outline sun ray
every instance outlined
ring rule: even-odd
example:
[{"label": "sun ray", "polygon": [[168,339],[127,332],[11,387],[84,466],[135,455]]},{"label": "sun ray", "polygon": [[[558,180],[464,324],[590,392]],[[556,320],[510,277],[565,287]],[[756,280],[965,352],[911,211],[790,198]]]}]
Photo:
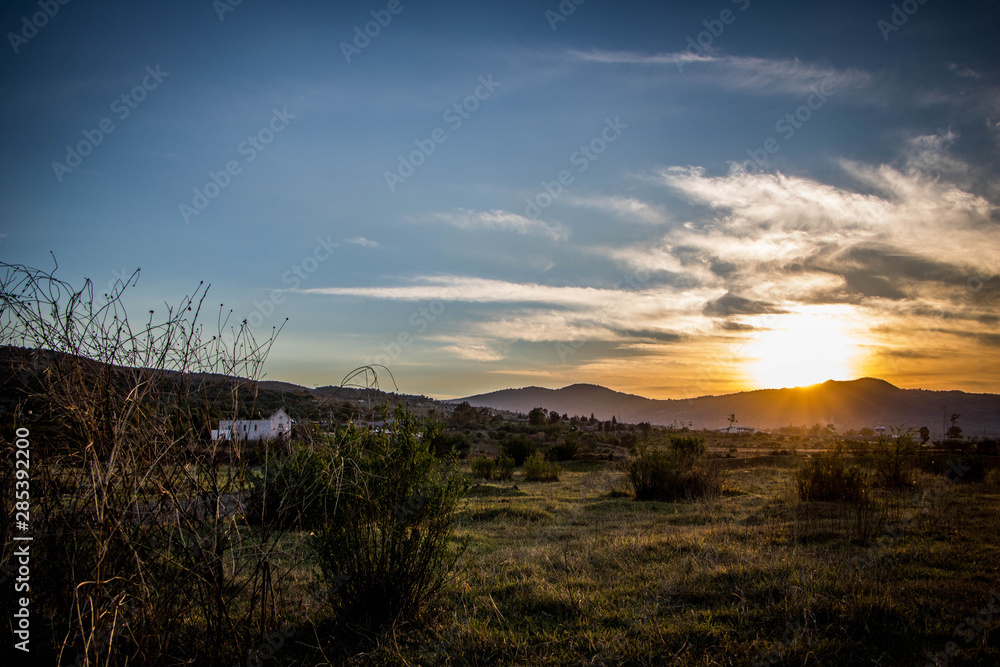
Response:
[{"label": "sun ray", "polygon": [[830,379],[847,380],[855,377],[861,348],[847,313],[819,309],[779,315],[769,315],[754,324],[760,329],[744,349],[744,362],[751,384],[763,388],[776,388],[813,385]]}]

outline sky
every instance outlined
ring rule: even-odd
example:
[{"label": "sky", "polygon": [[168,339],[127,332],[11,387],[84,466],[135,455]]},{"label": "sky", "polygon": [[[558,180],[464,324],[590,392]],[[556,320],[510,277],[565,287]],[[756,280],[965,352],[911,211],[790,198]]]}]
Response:
[{"label": "sky", "polygon": [[312,386],[336,384],[358,365],[384,364],[401,392],[451,398],[510,387],[588,382],[655,398],[678,398],[873,376],[903,387],[999,392],[1000,156],[1000,2],[899,2],[614,2],[591,0],[481,2],[204,0],[169,2],[11,1],[0,10],[3,141],[0,157],[0,261],[48,269],[75,285],[88,278],[101,290],[142,269],[128,298],[135,308],[176,303],[205,280],[213,302],[264,337],[283,325],[266,364],[267,378]]}]

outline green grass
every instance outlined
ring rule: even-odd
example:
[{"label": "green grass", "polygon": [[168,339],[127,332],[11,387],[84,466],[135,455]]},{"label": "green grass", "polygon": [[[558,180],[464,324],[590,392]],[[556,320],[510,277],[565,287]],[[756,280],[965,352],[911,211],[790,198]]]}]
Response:
[{"label": "green grass", "polygon": [[[868,546],[857,543],[836,504],[799,502],[795,490],[795,470],[781,461],[774,466],[733,462],[722,497],[690,503],[642,502],[610,495],[611,488],[625,489],[624,473],[610,464],[566,465],[558,482],[526,482],[519,470],[511,484],[472,487],[457,520],[457,538],[469,540],[460,573],[449,585],[438,609],[379,644],[345,644],[338,634],[308,633],[311,646],[321,645],[325,658],[337,664],[572,665],[749,665],[760,659],[778,665],[845,664],[920,665],[954,640],[961,650],[950,665],[997,664],[1000,657],[997,628],[980,633],[969,644],[955,634],[956,627],[987,604],[991,590],[1000,588],[1000,547],[994,533],[1000,522],[1000,490],[995,483],[952,486],[931,511],[918,512],[917,499],[937,478],[921,476],[918,489],[900,497],[900,516],[907,520],[905,531],[894,537],[883,531]],[[278,661],[312,665],[323,656],[302,644],[277,656]]]}]

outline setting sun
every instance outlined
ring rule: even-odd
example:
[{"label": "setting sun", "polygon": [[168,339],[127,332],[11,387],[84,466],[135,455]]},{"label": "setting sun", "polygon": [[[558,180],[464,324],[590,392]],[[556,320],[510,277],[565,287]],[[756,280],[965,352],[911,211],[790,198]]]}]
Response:
[{"label": "setting sun", "polygon": [[763,388],[778,388],[811,385],[831,379],[844,380],[853,378],[858,354],[858,345],[843,318],[831,313],[798,313],[769,317],[758,325],[765,327],[746,348],[745,361],[749,378],[757,386]]}]

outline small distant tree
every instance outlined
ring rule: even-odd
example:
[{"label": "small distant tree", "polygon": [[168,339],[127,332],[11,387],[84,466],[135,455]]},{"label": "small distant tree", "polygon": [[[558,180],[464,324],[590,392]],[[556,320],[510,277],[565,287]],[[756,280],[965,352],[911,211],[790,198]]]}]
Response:
[{"label": "small distant tree", "polygon": [[525,434],[518,434],[509,437],[500,447],[502,454],[513,459],[517,466],[521,466],[528,457],[537,450],[534,444]]},{"label": "small distant tree", "polygon": [[881,433],[873,443],[865,443],[864,459],[874,470],[877,483],[884,488],[905,488],[913,485],[912,470],[914,466],[918,447],[914,439],[912,429],[893,428],[891,437]]},{"label": "small distant tree", "polygon": [[545,424],[547,419],[547,414],[544,408],[536,407],[529,412],[528,419],[529,424],[533,426],[541,426]]},{"label": "small distant tree", "polygon": [[946,438],[954,440],[960,440],[962,437],[962,429],[956,424],[961,415],[957,413],[953,413],[950,417],[950,426],[946,433]]},{"label": "small distant tree", "polygon": [[727,429],[727,433],[730,433],[733,426],[738,421],[734,413],[732,413],[728,416],[729,426]]},{"label": "small distant tree", "polygon": [[561,421],[561,417],[558,412],[553,410],[549,412],[548,418],[549,424],[557,424]]},{"label": "small distant tree", "polygon": [[922,445],[927,443],[930,439],[930,429],[926,426],[922,426],[919,430],[920,441]]}]

